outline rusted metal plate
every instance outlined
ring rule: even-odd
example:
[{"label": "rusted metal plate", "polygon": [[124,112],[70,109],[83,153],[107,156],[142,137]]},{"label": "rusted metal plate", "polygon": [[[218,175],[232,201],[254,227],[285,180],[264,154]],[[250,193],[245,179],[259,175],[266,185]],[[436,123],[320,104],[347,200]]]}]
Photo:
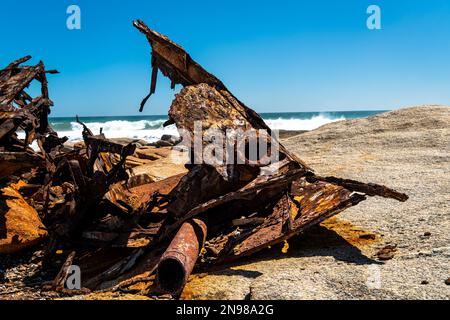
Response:
[{"label": "rusted metal plate", "polygon": [[158,193],[158,194],[167,195],[171,193],[173,189],[177,186],[180,181],[186,174],[178,174],[180,175],[173,176],[163,180],[152,183],[150,183],[135,187],[130,189],[131,194],[135,196],[138,200],[140,205],[149,202],[153,194]]},{"label": "rusted metal plate", "polygon": [[232,253],[235,256],[247,255],[273,244],[280,242],[314,225],[319,223],[325,219],[340,212],[345,209],[356,204],[365,199],[364,196],[353,194],[349,191],[341,187],[328,183],[321,182],[313,184],[307,183],[304,178],[294,182],[302,185],[300,192],[301,196],[286,195],[278,202],[271,217],[265,223],[239,244],[233,248]]},{"label": "rusted metal plate", "polygon": [[10,178],[14,174],[18,174],[26,172],[33,168],[45,166],[45,162],[43,158],[35,154],[26,152],[0,152],[0,181],[3,179]]}]

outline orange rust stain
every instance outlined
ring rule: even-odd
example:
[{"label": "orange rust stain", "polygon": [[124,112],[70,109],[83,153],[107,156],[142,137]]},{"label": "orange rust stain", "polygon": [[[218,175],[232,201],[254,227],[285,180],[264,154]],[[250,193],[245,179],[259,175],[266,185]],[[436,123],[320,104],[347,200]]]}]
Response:
[{"label": "orange rust stain", "polygon": [[343,238],[349,243],[357,247],[362,247],[371,245],[377,242],[382,238],[379,234],[372,232],[363,230],[362,228],[354,225],[351,222],[340,219],[336,217],[331,217],[321,223],[321,226],[333,231]]},{"label": "orange rust stain", "polygon": [[207,299],[204,292],[204,288],[208,288],[213,284],[214,280],[210,278],[205,279],[206,274],[195,274],[190,276],[188,281],[180,297],[183,300],[203,300]]},{"label": "orange rust stain", "polygon": [[94,292],[84,297],[85,300],[152,300],[152,299],[148,297],[143,295],[133,294],[125,294],[117,292]]},{"label": "orange rust stain", "polygon": [[[202,280],[196,275],[191,275],[183,290],[183,291],[180,296],[181,300],[190,300],[201,299],[201,293],[197,292],[198,291],[202,291],[198,289],[202,287]],[[208,285],[206,282],[208,281],[205,281],[204,285]]]},{"label": "orange rust stain", "polygon": [[193,299],[194,294],[191,287],[190,287],[188,282],[183,290],[183,291],[180,297],[181,300],[193,300],[194,298]]},{"label": "orange rust stain", "polygon": [[140,292],[144,292],[153,284],[151,283],[146,282],[142,281],[144,282],[139,282],[130,286],[129,289],[135,290]]},{"label": "orange rust stain", "polygon": [[[290,206],[291,212],[290,211],[291,219],[293,221],[294,221],[298,215],[299,211],[299,209],[297,205],[292,205]],[[297,199],[298,198],[300,197],[295,197],[296,201]]]},{"label": "orange rust stain", "polygon": [[289,244],[287,240],[284,240],[284,244],[282,249],[281,250],[282,253],[285,254],[287,253],[289,248]]},{"label": "orange rust stain", "polygon": [[11,188],[17,191],[22,187],[28,184],[25,181],[21,180],[20,180],[16,183],[14,183],[10,185]]}]

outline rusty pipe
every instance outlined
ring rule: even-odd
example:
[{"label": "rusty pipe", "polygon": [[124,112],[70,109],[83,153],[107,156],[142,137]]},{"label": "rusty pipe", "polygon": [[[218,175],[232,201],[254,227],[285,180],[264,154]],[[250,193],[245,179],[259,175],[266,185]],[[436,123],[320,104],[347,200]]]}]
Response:
[{"label": "rusty pipe", "polygon": [[182,225],[165,252],[162,256],[156,270],[156,280],[161,290],[167,293],[176,294],[181,292],[187,282],[188,278],[192,271],[205,241],[207,229],[205,223],[198,219],[193,219],[186,222]]}]

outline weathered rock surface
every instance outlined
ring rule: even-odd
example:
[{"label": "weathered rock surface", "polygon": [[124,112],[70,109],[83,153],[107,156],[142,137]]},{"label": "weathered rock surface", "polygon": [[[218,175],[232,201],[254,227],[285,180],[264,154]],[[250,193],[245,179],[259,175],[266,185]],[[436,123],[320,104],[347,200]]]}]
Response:
[{"label": "weathered rock surface", "polygon": [[46,236],[47,232],[38,215],[35,209],[30,206],[16,190],[11,187],[5,187],[0,192],[0,254],[8,254],[16,252],[36,244]]},{"label": "weathered rock surface", "polygon": [[161,138],[161,139],[155,142],[147,144],[150,146],[165,147],[169,146],[173,146],[177,144],[181,141],[181,138],[176,136],[164,134]]},{"label": "weathered rock surface", "polygon": [[125,138],[114,138],[108,139],[116,143],[123,144],[121,145],[126,145],[130,143],[133,143],[137,145],[137,147],[140,147],[145,146],[148,144],[145,140],[139,139]]},{"label": "weathered rock surface", "polygon": [[159,158],[141,165],[133,167],[130,171],[131,177],[136,176],[147,176],[150,181],[159,181],[172,176],[188,172],[184,165],[188,160],[187,152],[183,152],[176,149],[166,148],[161,148],[147,147],[145,148],[140,148],[139,151],[145,153],[147,157],[153,156]]},{"label": "weathered rock surface", "polygon": [[[271,248],[202,277],[194,275],[185,290],[184,297],[198,299],[435,299],[450,299],[450,287],[444,283],[450,275],[450,164],[450,107],[428,106],[397,110],[364,119],[346,120],[329,124],[315,130],[282,140],[284,145],[304,160],[321,175],[337,175],[341,177],[387,185],[410,196],[408,201],[400,204],[393,200],[373,198],[345,211],[336,218],[291,239],[287,253],[281,253],[283,245]],[[396,248],[391,260],[380,261],[376,254],[388,245]]]},{"label": "weathered rock surface", "polygon": [[[154,161],[172,156],[173,153],[178,153],[175,149],[172,153],[172,147],[166,147],[144,146],[136,148],[135,153],[131,156],[127,157],[126,162],[126,167],[129,168],[135,168],[135,167],[153,163]],[[114,155],[117,161],[120,159],[120,155]]]},{"label": "weathered rock surface", "polygon": [[150,146],[145,146],[136,149],[135,153],[138,158],[143,159],[152,160],[152,161],[167,157],[171,154],[172,150],[172,148],[165,147],[164,149],[163,147],[159,148]]}]

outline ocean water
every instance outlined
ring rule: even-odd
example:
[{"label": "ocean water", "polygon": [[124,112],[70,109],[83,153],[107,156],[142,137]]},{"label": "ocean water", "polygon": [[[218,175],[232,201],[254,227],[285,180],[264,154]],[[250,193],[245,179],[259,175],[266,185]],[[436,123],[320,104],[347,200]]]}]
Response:
[{"label": "ocean water", "polygon": [[[156,141],[164,134],[178,135],[176,127],[173,125],[163,128],[163,123],[167,120],[167,116],[149,115],[144,116],[118,116],[96,117],[80,117],[80,120],[86,124],[94,134],[100,133],[100,128],[103,128],[103,133],[109,138],[125,138],[141,139],[150,142]],[[378,111],[359,111],[327,112],[306,112],[284,113],[262,113],[261,115],[271,129],[286,130],[312,130],[330,122],[349,119],[368,117],[385,111],[380,110]],[[54,130],[58,132],[59,136],[67,136],[71,141],[82,140],[82,126],[75,121],[75,117],[50,117],[49,121]]]}]

